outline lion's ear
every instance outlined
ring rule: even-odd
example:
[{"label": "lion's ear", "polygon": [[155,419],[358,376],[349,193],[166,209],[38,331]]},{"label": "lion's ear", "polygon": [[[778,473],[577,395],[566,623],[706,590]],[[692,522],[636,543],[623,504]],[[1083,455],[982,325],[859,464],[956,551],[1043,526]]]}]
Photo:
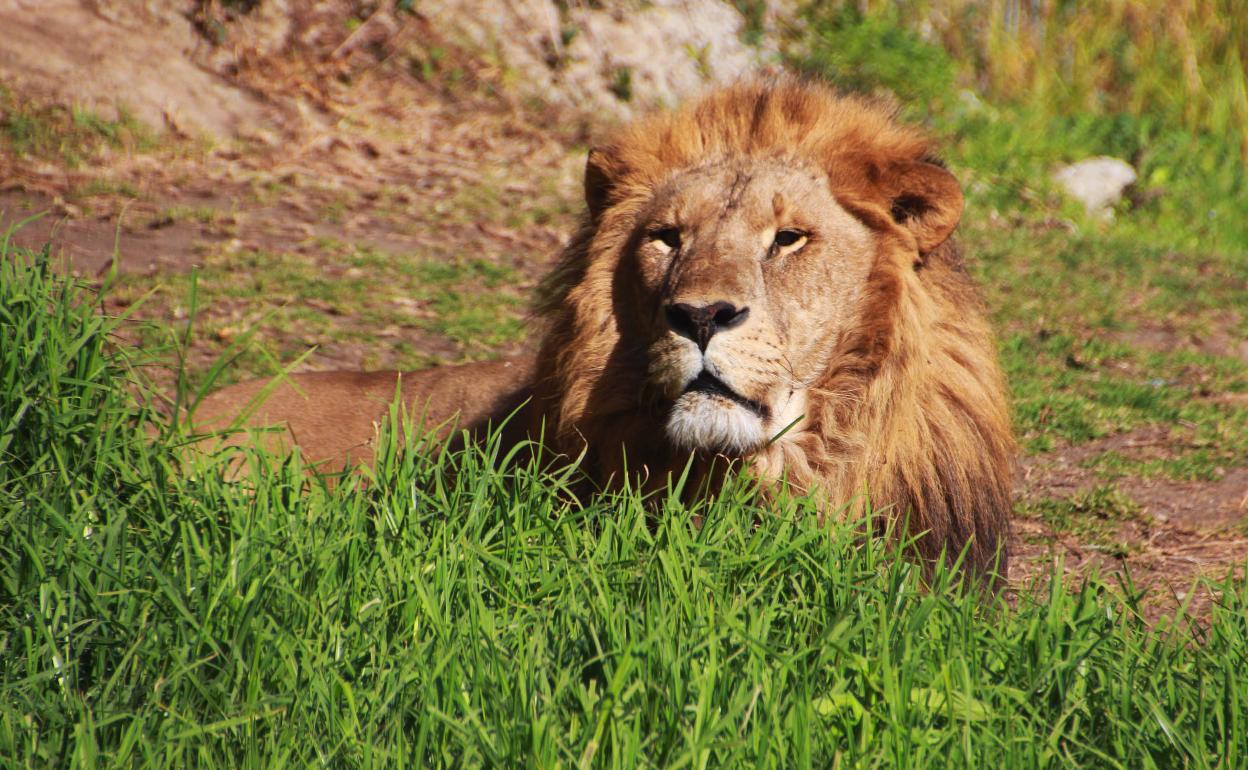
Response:
[{"label": "lion's ear", "polygon": [[955,177],[939,164],[927,161],[915,161],[893,171],[885,186],[889,193],[889,210],[893,219],[914,234],[920,254],[927,254],[939,246],[950,236],[960,220],[964,204],[963,194]]},{"label": "lion's ear", "polygon": [[596,220],[607,206],[615,177],[615,164],[613,155],[607,150],[602,148],[592,148],[588,154],[584,182],[585,199],[591,217]]}]

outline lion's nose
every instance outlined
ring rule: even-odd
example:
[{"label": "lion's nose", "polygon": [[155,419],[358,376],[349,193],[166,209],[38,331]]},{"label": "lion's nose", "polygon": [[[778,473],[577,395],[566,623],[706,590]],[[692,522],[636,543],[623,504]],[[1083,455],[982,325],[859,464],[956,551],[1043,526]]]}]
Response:
[{"label": "lion's nose", "polygon": [[666,306],[665,313],[669,325],[674,331],[695,341],[701,350],[705,350],[712,336],[721,330],[733,328],[744,322],[749,315],[749,307],[739,308],[726,301],[718,301],[710,304],[697,307],[684,303],[674,303]]}]

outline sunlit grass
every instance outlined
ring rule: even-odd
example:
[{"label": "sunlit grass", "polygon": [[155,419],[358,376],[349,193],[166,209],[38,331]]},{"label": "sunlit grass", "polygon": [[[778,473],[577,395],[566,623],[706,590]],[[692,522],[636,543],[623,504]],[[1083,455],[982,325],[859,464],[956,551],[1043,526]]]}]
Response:
[{"label": "sunlit grass", "polygon": [[[575,468],[552,474],[529,464],[500,464],[496,444],[448,454],[404,432],[386,432],[373,473],[332,487],[307,474],[297,458],[266,457],[257,451],[196,452],[137,396],[146,392],[133,368],[145,354],[109,346],[116,322],[101,315],[92,295],[50,272],[47,259],[11,250],[0,263],[0,573],[0,755],[7,765],[41,767],[776,767],[1239,767],[1248,753],[1248,683],[1241,674],[1248,654],[1248,586],[1232,579],[1210,587],[1218,597],[1202,625],[1143,622],[1135,592],[1097,580],[1002,601],[940,569],[927,583],[892,543],[845,524],[820,525],[808,502],[785,497],[761,507],[740,483],[693,512],[673,498],[645,501],[632,493],[574,499]],[[246,469],[240,481],[226,481],[225,468],[241,452]]]},{"label": "sunlit grass", "polygon": [[[290,360],[319,345],[391,346],[393,365],[414,369],[429,363],[429,356],[418,350],[405,354],[399,330],[413,329],[439,336],[451,345],[453,359],[481,359],[497,355],[498,348],[523,339],[527,296],[515,269],[480,259],[464,261],[445,254],[394,254],[338,243],[316,244],[315,256],[297,252],[219,248],[205,254],[197,271],[197,293],[203,314],[199,326],[199,344],[207,353],[221,353],[245,333],[252,333],[249,345],[228,373],[227,379],[272,374],[272,360]],[[167,316],[184,315],[191,281],[183,275],[124,275],[112,297],[123,306],[143,298],[168,309]],[[170,317],[158,320],[167,338],[175,333]],[[204,374],[203,363],[191,373],[194,380]]]},{"label": "sunlit grass", "polygon": [[1059,165],[1102,154],[1121,158],[1135,166],[1140,178],[1131,196],[1121,204],[1116,231],[1154,249],[1223,253],[1245,269],[1248,225],[1248,101],[1243,54],[1248,48],[1248,5],[1242,0],[1219,0],[1179,6],[1165,2],[1025,5],[988,0],[940,0],[910,3],[811,3],[792,32],[787,55],[791,65],[850,89],[894,95],[912,118],[926,121],[948,139],[944,156],[955,165],[975,205],[1034,218],[1069,218],[1099,236],[1101,223],[1084,223],[1074,207],[1063,205],[1049,178]]}]

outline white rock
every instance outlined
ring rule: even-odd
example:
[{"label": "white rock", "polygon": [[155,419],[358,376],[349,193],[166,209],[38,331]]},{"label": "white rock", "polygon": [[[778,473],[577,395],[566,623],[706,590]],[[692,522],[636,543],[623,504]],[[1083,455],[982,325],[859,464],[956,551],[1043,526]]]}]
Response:
[{"label": "white rock", "polygon": [[[774,46],[750,47],[741,38],[746,19],[726,0],[622,0],[597,7],[589,3],[567,3],[562,11],[556,0],[421,0],[419,10],[452,39],[466,39],[487,50],[496,51],[507,67],[519,75],[517,87],[554,103],[573,105],[610,118],[627,119],[638,111],[659,105],[671,105],[715,83],[731,82],[775,58]],[[782,3],[768,9],[768,19],[781,13]]]},{"label": "white rock", "polygon": [[972,90],[968,89],[960,89],[957,94],[957,105],[968,114],[977,114],[985,111],[985,105],[978,95]]},{"label": "white rock", "polygon": [[[21,92],[41,94],[56,101],[84,106],[108,121],[120,119],[122,104],[141,122],[158,129],[167,124],[176,129],[225,137],[272,124],[273,110],[259,98],[232,84],[196,62],[194,51],[205,43],[190,21],[189,3],[123,0],[92,2],[81,0],[0,0],[0,83]],[[285,8],[284,2],[276,2],[279,11]]]},{"label": "white rock", "polygon": [[1081,161],[1060,169],[1053,175],[1053,179],[1071,196],[1082,203],[1089,215],[1107,220],[1113,218],[1113,206],[1120,200],[1125,189],[1137,180],[1137,173],[1131,165],[1119,159],[1108,157],[1098,157]]}]

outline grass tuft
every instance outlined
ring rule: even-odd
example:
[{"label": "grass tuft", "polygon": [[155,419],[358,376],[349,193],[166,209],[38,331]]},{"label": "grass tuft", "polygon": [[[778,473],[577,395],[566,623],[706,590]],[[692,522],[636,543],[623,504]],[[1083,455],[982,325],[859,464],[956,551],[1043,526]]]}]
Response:
[{"label": "grass tuft", "polygon": [[0,152],[8,150],[18,157],[30,157],[57,161],[69,168],[77,168],[111,151],[144,151],[155,146],[157,138],[151,129],[142,124],[123,108],[119,108],[117,120],[108,120],[84,108],[42,104],[22,99],[0,84]]}]

